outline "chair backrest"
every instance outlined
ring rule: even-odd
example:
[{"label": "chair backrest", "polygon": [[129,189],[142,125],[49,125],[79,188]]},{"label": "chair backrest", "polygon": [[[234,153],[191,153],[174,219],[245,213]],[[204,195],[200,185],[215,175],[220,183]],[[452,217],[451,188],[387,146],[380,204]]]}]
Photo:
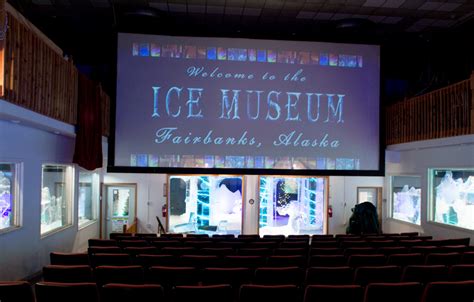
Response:
[{"label": "chair backrest", "polygon": [[111,283],[103,286],[100,291],[100,301],[103,302],[131,301],[150,302],[155,302],[164,301],[164,291],[162,286],[153,284],[136,285],[130,284],[121,284]]},{"label": "chair backrest", "polygon": [[235,288],[239,289],[242,284],[251,283],[253,280],[253,270],[247,268],[241,267],[239,268],[205,268],[203,271],[203,275],[202,280],[204,284],[215,284],[213,285],[222,284],[229,284]]},{"label": "chair backrest", "polygon": [[50,263],[53,265],[89,265],[89,255],[86,253],[65,253],[54,252],[50,253]]},{"label": "chair backrest", "polygon": [[474,280],[474,264],[462,264],[460,265],[452,265],[450,268],[449,273],[449,277],[450,281],[463,281]]},{"label": "chair backrest", "polygon": [[395,254],[401,254],[408,253],[410,252],[409,248],[405,247],[379,247],[377,253],[380,254],[388,255]]},{"label": "chair backrest", "polygon": [[221,257],[234,254],[234,250],[231,248],[203,248],[199,251],[203,255],[210,255],[221,256]]},{"label": "chair backrest", "polygon": [[36,299],[37,302],[62,302],[66,301],[71,302],[98,302],[99,300],[98,292],[97,287],[95,283],[66,283],[44,282],[40,282],[35,285]]},{"label": "chair backrest", "polygon": [[424,264],[424,258],[423,254],[419,253],[411,253],[409,254],[393,254],[388,256],[387,264],[390,265],[395,265],[403,267],[409,265],[420,265]]},{"label": "chair backrest", "polygon": [[185,255],[198,254],[198,250],[196,248],[192,247],[181,247],[175,246],[177,247],[165,247],[161,248],[160,253],[163,254],[167,254],[179,256]]},{"label": "chair backrest", "polygon": [[372,247],[354,247],[352,248],[347,248],[344,250],[344,254],[347,258],[348,257],[352,255],[369,255],[376,254],[378,253],[377,249],[376,249]]},{"label": "chair backrest", "polygon": [[464,302],[470,302],[474,301],[474,280],[469,281],[447,282],[435,282],[429,283],[426,287],[423,295],[422,302],[443,302],[447,301]]},{"label": "chair backrest", "polygon": [[430,265],[435,265],[439,264],[444,265],[451,265],[460,264],[461,260],[461,254],[457,252],[454,252],[450,253],[435,253],[426,255],[426,259],[425,264]]},{"label": "chair backrest", "polygon": [[33,291],[31,286],[28,282],[24,281],[0,281],[0,301],[5,302],[35,302]]},{"label": "chair backrest", "polygon": [[145,240],[136,239],[134,240],[123,240],[119,241],[119,246],[123,247],[121,248],[130,247],[147,247],[151,245]]},{"label": "chair backrest", "polygon": [[350,301],[351,302],[362,302],[363,294],[363,288],[358,285],[310,285],[306,287],[304,298],[304,302],[344,302]]},{"label": "chair backrest", "polygon": [[154,266],[149,268],[146,279],[147,283],[158,284],[162,285],[166,290],[170,290],[172,287],[182,285],[198,285],[199,281],[198,270],[194,267],[174,267]]},{"label": "chair backrest", "polygon": [[130,257],[128,254],[102,254],[98,253],[100,254],[95,254],[91,255],[90,261],[92,266],[94,267],[99,266],[109,265],[114,266],[127,266],[131,264]]},{"label": "chair backrest", "polygon": [[365,292],[364,302],[381,302],[379,301],[388,302],[419,302],[423,291],[423,287],[420,283],[414,282],[401,282],[399,283],[372,283],[367,285]]},{"label": "chair backrest", "polygon": [[311,248],[310,253],[310,255],[343,255],[344,253],[344,249],[340,248]]},{"label": "chair backrest", "polygon": [[288,285],[286,284],[298,285],[302,284],[304,277],[304,272],[301,268],[297,267],[264,267],[255,269],[255,275],[254,284],[267,285]]},{"label": "chair backrest", "polygon": [[218,267],[222,266],[222,264],[223,260],[220,258],[216,256],[210,255],[184,255],[179,258],[179,262],[181,266],[194,266],[200,269],[207,267]]},{"label": "chair backrest", "polygon": [[268,256],[272,254],[273,252],[273,250],[269,248],[240,248],[238,251],[238,255],[247,256]]},{"label": "chair backrest", "polygon": [[104,247],[98,246],[88,247],[88,252],[89,256],[96,254],[118,254],[123,253],[123,250],[120,248],[116,246],[102,246]]},{"label": "chair backrest", "polygon": [[312,267],[328,267],[341,266],[345,266],[346,264],[346,258],[342,255],[313,255],[310,257],[309,266]]},{"label": "chair backrest", "polygon": [[43,280],[47,282],[77,283],[94,282],[93,276],[91,268],[87,265],[72,266],[70,265],[51,265],[43,267]]},{"label": "chair backrest", "polygon": [[354,279],[354,283],[360,285],[365,286],[370,283],[384,283],[399,282],[401,278],[401,271],[400,267],[396,266],[380,266],[376,267],[359,267],[355,270]]},{"label": "chair backrest", "polygon": [[352,267],[369,266],[381,266],[385,264],[386,262],[386,258],[384,255],[380,254],[376,254],[372,255],[351,255],[348,259],[348,265]]},{"label": "chair backrest", "polygon": [[298,294],[298,288],[294,285],[261,285],[245,284],[240,287],[239,300],[241,302],[256,302],[267,301],[278,302],[299,301]]},{"label": "chair backrest", "polygon": [[123,251],[131,256],[136,256],[140,254],[147,254],[151,255],[154,254],[158,254],[158,249],[155,247],[147,246],[149,247],[125,247],[123,250]]},{"label": "chair backrest", "polygon": [[97,239],[89,239],[88,241],[88,245],[89,247],[98,246],[106,247],[114,246],[118,246],[118,242],[115,240]]},{"label": "chair backrest", "polygon": [[110,283],[133,284],[144,284],[144,272],[142,266],[97,266],[94,272],[96,280],[97,285],[100,286]]},{"label": "chair backrest", "polygon": [[316,240],[315,242],[314,238],[311,243],[311,247],[314,248],[339,248],[340,246],[339,241],[333,240]]},{"label": "chair backrest", "polygon": [[347,266],[342,266],[340,267],[311,267],[307,269],[305,284],[310,285],[348,285],[353,283],[353,269]]},{"label": "chair backrest", "polygon": [[139,254],[136,258],[136,263],[146,268],[153,266],[178,266],[178,259],[176,256],[170,255],[157,255]]},{"label": "chair backrest", "polygon": [[174,289],[173,301],[176,302],[203,301],[210,302],[233,302],[233,294],[232,287],[228,284],[222,284],[218,285],[182,286],[176,286]]},{"label": "chair backrest", "polygon": [[301,255],[274,255],[276,256],[272,256],[268,257],[267,262],[267,266],[270,267],[276,267],[293,266],[302,267],[300,268],[306,267],[306,257]]},{"label": "chair backrest", "polygon": [[419,282],[425,284],[435,281],[448,281],[448,268],[443,265],[410,265],[405,267],[402,276],[402,282]]},{"label": "chair backrest", "polygon": [[265,265],[265,257],[261,256],[226,256],[225,259],[225,265],[228,267],[247,267],[252,268],[261,267]]},{"label": "chair backrest", "polygon": [[464,264],[474,264],[474,251],[472,252],[464,252],[462,256],[461,263]]},{"label": "chair backrest", "polygon": [[301,255],[306,256],[307,254],[308,249],[306,248],[276,248],[274,251],[274,255]]}]

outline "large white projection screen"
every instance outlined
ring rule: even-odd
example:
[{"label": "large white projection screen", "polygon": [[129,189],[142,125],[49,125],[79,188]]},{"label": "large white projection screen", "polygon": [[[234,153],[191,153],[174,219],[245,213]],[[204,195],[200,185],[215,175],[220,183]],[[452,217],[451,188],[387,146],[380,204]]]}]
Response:
[{"label": "large white projection screen", "polygon": [[371,45],[339,44],[313,42],[160,36],[132,34],[118,34],[117,88],[114,161],[115,167],[156,167],[258,169],[360,170],[379,171],[379,47]]}]

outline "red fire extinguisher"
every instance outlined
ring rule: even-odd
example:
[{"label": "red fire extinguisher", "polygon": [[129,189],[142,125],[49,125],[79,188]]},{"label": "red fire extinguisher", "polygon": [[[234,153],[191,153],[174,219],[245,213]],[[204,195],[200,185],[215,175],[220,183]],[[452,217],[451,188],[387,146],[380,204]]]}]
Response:
[{"label": "red fire extinguisher", "polygon": [[162,207],[162,217],[167,217],[167,210],[168,212],[167,206],[165,203]]},{"label": "red fire extinguisher", "polygon": [[328,205],[328,217],[331,218],[332,218],[333,214],[333,212],[332,205]]}]

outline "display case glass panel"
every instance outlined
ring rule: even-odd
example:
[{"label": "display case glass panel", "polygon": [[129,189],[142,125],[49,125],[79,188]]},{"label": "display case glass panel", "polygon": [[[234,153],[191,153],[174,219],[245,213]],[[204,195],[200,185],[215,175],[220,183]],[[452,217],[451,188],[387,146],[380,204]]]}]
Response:
[{"label": "display case glass panel", "polygon": [[284,234],[282,235],[303,234],[323,234],[325,231],[326,213],[326,185],[327,179],[323,177],[296,177],[260,176],[259,203],[259,234],[263,235]]},{"label": "display case glass panel", "polygon": [[41,235],[45,235],[56,230],[72,224],[71,205],[73,185],[72,176],[72,167],[67,165],[46,164],[42,166],[42,180],[41,203]]},{"label": "display case glass panel", "polygon": [[17,180],[18,182],[17,173],[17,164],[13,163],[0,162],[0,232],[9,229],[13,227],[18,226],[17,212],[18,206],[18,196],[16,188],[18,187]]},{"label": "display case glass panel", "polygon": [[430,169],[430,183],[431,187],[430,204],[431,220],[435,222],[459,227],[467,229],[474,230],[474,168],[472,169]]},{"label": "display case glass panel", "polygon": [[242,227],[242,176],[200,175],[170,175],[168,181],[169,187],[168,202],[169,212],[168,231],[176,233],[219,234],[240,234]]},{"label": "display case glass panel", "polygon": [[78,214],[79,228],[84,227],[97,220],[98,213],[99,197],[100,192],[99,183],[99,173],[85,170],[80,170],[79,173],[78,200]]},{"label": "display case glass panel", "polygon": [[420,225],[421,221],[421,176],[392,176],[391,179],[391,218],[414,224]]}]

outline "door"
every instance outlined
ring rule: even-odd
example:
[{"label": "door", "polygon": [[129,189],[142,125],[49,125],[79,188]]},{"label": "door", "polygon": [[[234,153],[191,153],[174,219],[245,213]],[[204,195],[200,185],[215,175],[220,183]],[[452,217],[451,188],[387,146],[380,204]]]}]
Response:
[{"label": "door", "polygon": [[365,202],[369,202],[373,204],[376,208],[377,210],[377,214],[380,228],[382,228],[382,187],[358,187],[357,190],[357,204]]},{"label": "door", "polygon": [[106,184],[105,187],[106,194],[105,213],[105,233],[106,237],[113,232],[122,233],[124,225],[130,226],[136,220],[136,200],[137,193],[136,184]]}]

